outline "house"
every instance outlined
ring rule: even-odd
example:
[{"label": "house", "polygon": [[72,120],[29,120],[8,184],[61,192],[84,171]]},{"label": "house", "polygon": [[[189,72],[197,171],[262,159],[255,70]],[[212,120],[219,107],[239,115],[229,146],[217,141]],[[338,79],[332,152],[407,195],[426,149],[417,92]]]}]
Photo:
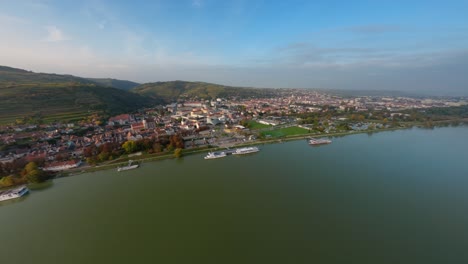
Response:
[{"label": "house", "polygon": [[186,107],[202,107],[203,105],[203,103],[202,102],[186,101],[188,102],[184,102],[183,105]]},{"label": "house", "polygon": [[257,122],[262,124],[275,126],[279,124],[279,122],[275,120],[260,120]]},{"label": "house", "polygon": [[110,118],[108,122],[109,125],[124,125],[129,124],[135,120],[133,116],[128,114],[120,114],[122,115],[115,116]]},{"label": "house", "polygon": [[147,124],[146,120],[142,120],[144,121],[138,122],[131,124],[131,129],[134,133],[135,132],[147,129]]},{"label": "house", "polygon": [[36,151],[29,153],[26,157],[26,161],[31,162],[31,161],[35,161],[41,159],[45,160],[47,156],[47,152],[45,151]]},{"label": "house", "polygon": [[70,169],[75,168],[81,165],[81,160],[76,160],[78,161],[72,160],[71,161],[55,162],[48,164],[50,165],[45,166],[43,170],[46,171],[59,171],[66,170]]},{"label": "house", "polygon": [[149,118],[145,120],[146,122],[146,128],[149,129],[155,129],[156,127],[156,123],[154,119],[153,118]]},{"label": "house", "polygon": [[221,121],[217,118],[213,118],[215,117],[208,116],[206,119],[206,123],[209,124],[216,125],[221,123]]}]

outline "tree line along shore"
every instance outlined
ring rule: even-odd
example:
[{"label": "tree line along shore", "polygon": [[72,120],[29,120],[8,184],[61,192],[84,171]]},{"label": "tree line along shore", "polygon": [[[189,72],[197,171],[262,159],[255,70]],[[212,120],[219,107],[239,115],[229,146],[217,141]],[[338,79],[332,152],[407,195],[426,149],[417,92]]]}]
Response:
[{"label": "tree line along shore", "polygon": [[[406,128],[415,126],[430,127],[453,123],[466,122],[468,106],[428,109],[423,112],[412,111],[399,113],[385,113],[381,111],[375,111],[367,113],[342,111],[328,107],[320,112],[287,115],[269,119],[252,118],[256,112],[250,112],[236,124],[201,126],[192,131],[198,135],[187,134],[190,130],[181,130],[171,135],[157,136],[160,129],[156,126],[153,130],[155,134],[138,138],[124,130],[118,125],[109,130],[102,129],[110,126],[98,125],[89,126],[73,131],[73,127],[51,132],[62,137],[59,147],[57,139],[51,138],[43,142],[33,142],[38,146],[42,145],[55,146],[56,154],[53,159],[59,162],[66,162],[72,159],[78,160],[84,164],[75,169],[57,172],[51,171],[44,157],[35,156],[31,159],[13,159],[10,163],[0,160],[0,187],[7,187],[22,184],[40,182],[59,176],[110,168],[114,168],[126,162],[130,159],[135,160],[146,161],[181,157],[183,155],[232,147],[271,143],[308,137],[317,137],[340,136],[359,133],[371,133]],[[88,134],[101,135],[115,135],[120,129],[124,140],[109,141],[99,144],[82,145],[79,157],[65,156],[58,152],[64,150],[68,153],[73,153],[74,143],[71,138],[86,138]],[[165,119],[161,118],[160,122],[169,122],[179,125],[182,129],[185,121],[180,117],[176,118],[172,115]],[[160,113],[161,109],[147,110],[164,118],[168,113]],[[31,143],[16,141],[13,146],[27,146],[31,149]],[[139,124],[149,124],[145,120],[131,123],[132,130]],[[247,110],[243,108],[235,108],[235,112],[242,113]],[[3,140],[8,140],[9,134],[0,134]],[[42,133],[35,128],[28,134]],[[11,145],[1,145],[0,152]],[[27,167],[38,167],[31,172]],[[134,155],[141,151],[141,156]]]},{"label": "tree line along shore", "polygon": [[[315,137],[340,137],[359,134],[369,134],[407,129],[415,127],[430,129],[443,126],[462,124],[468,124],[468,119],[464,118],[463,119],[459,119],[440,121],[435,121],[431,126],[427,126],[427,123],[419,122],[411,122],[398,127],[386,128],[369,131],[354,131],[333,133],[322,135],[313,134],[309,133],[296,135],[289,135],[277,138],[263,139],[241,143],[229,147],[236,148],[258,145],[283,143],[283,142],[299,140]],[[131,160],[144,163],[149,162],[170,159],[176,159],[185,156],[192,155],[214,151],[218,151],[225,150],[225,148],[214,146],[206,147],[182,150],[181,155],[174,155],[174,153],[154,154],[143,153],[142,155],[129,157],[126,155],[115,160],[111,163],[73,169],[68,171],[64,171],[56,175],[55,177],[65,177],[104,170],[114,169],[120,166],[125,165]]]}]

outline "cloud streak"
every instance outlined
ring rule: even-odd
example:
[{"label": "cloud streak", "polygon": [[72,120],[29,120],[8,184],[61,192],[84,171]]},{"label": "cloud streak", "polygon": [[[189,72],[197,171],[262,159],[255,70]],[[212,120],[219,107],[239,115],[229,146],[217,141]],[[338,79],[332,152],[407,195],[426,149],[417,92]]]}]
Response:
[{"label": "cloud streak", "polygon": [[[29,15],[23,12],[28,9],[21,3],[17,7],[22,13],[7,10],[12,4],[2,6],[0,1],[0,33],[6,41],[0,42],[0,64],[37,71],[64,73],[94,77],[111,77],[144,82],[180,79],[184,80],[205,81],[231,85],[266,87],[332,88],[345,89],[435,89],[467,90],[468,75],[464,73],[468,67],[468,54],[464,50],[468,42],[465,23],[456,27],[449,25],[440,25],[439,31],[434,30],[433,25],[413,24],[412,20],[397,20],[383,19],[387,24],[379,24],[375,17],[349,20],[345,12],[339,21],[325,14],[320,24],[320,14],[312,15],[304,9],[302,17],[297,8],[286,10],[290,5],[278,5],[274,3],[239,1],[214,5],[205,0],[189,0],[174,4],[170,1],[137,5],[129,3],[119,4],[106,0],[90,0],[74,5],[74,11],[69,10],[70,5],[47,2],[50,6],[31,8]],[[275,16],[280,7],[291,19],[278,20]],[[64,11],[70,11],[70,15],[64,19]],[[184,11],[177,16],[172,10]]]},{"label": "cloud streak", "polygon": [[98,28],[101,30],[105,29],[106,23],[107,25],[107,20],[104,20],[98,23]]},{"label": "cloud streak", "polygon": [[400,25],[396,25],[395,25],[373,24],[375,25],[365,25],[346,27],[341,30],[359,34],[381,34],[385,33],[402,31],[403,29]]},{"label": "cloud streak", "polygon": [[354,68],[371,66],[385,68],[418,68],[434,65],[455,59],[454,54],[464,54],[465,49],[421,50],[406,49],[399,47],[372,47],[346,46],[324,47],[308,42],[297,42],[276,48],[261,57],[254,58],[246,61],[246,66],[259,67],[307,68],[311,69],[328,68]]},{"label": "cloud streak", "polygon": [[344,65],[356,63],[365,60],[381,58],[388,56],[393,52],[387,50],[383,50],[375,48],[361,47],[356,47],[352,46],[348,47],[323,47],[307,42],[296,42],[275,49],[264,57],[253,61],[255,63],[264,64],[270,64],[294,66],[317,66]]},{"label": "cloud streak", "polygon": [[7,24],[11,25],[26,24],[29,22],[25,19],[19,17],[3,14],[0,13],[0,29],[2,25],[7,25]]},{"label": "cloud streak", "polygon": [[193,0],[192,2],[192,6],[194,7],[198,7],[197,8],[202,6],[203,4],[202,0]]},{"label": "cloud streak", "polygon": [[61,30],[55,26],[49,26],[45,27],[46,31],[47,31],[47,35],[44,39],[45,42],[58,42],[66,40],[68,40],[68,36],[67,38],[62,31],[63,30]]}]

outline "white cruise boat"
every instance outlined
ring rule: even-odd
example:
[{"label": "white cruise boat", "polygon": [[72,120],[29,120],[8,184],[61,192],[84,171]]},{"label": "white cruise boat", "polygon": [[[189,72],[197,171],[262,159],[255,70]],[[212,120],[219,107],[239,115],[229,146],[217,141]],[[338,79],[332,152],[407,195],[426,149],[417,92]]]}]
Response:
[{"label": "white cruise boat", "polygon": [[332,141],[328,139],[316,139],[313,138],[309,139],[309,144],[312,145],[317,145],[328,144],[332,143]]},{"label": "white cruise boat", "polygon": [[18,198],[23,196],[29,192],[29,189],[25,186],[20,186],[22,187],[18,187],[18,188],[1,191],[0,192],[0,201],[3,201]]},{"label": "white cruise boat", "polygon": [[128,161],[128,165],[122,167],[118,167],[117,170],[119,172],[128,170],[135,169],[139,167],[139,166],[138,162],[137,164],[133,164],[133,162],[134,161],[130,160]]},{"label": "white cruise boat", "polygon": [[206,159],[214,159],[226,157],[228,155],[224,152],[210,152],[203,158]]},{"label": "white cruise boat", "polygon": [[232,154],[235,155],[240,155],[254,153],[259,151],[259,148],[257,147],[246,147],[242,148],[239,148],[235,150]]}]

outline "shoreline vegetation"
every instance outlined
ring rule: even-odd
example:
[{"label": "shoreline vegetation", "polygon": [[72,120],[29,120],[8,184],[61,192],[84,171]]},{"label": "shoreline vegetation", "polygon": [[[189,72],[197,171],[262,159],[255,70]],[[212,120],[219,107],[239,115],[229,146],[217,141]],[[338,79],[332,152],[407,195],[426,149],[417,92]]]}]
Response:
[{"label": "shoreline vegetation", "polygon": [[414,96],[391,93],[369,93],[341,94],[331,90],[309,89],[281,89],[237,87],[201,82],[172,81],[141,84],[121,80],[103,79],[90,79],[67,75],[36,73],[0,65],[0,86],[4,88],[0,95],[6,103],[0,106],[0,188],[35,182],[40,182],[54,178],[106,169],[112,169],[125,164],[131,159],[140,162],[177,158],[186,155],[252,145],[268,144],[311,137],[334,137],[362,133],[375,133],[417,126],[432,127],[468,118],[468,97],[459,96],[449,97]]},{"label": "shoreline vegetation", "polygon": [[[398,127],[385,128],[370,130],[352,131],[322,134],[307,133],[298,135],[294,135],[277,138],[262,139],[249,141],[233,145],[229,147],[236,148],[248,146],[259,145],[274,144],[310,138],[333,137],[343,137],[348,135],[365,134],[371,134],[376,133],[409,129],[416,127],[423,128],[433,129],[445,124],[448,125],[455,123],[462,124],[468,124],[468,118],[460,118],[457,119],[433,121],[433,127],[428,127],[422,122],[413,122],[402,124]],[[177,159],[173,153],[163,154],[157,153],[159,154],[144,154],[137,156],[131,155],[127,155],[127,157],[114,160],[111,163],[99,165],[83,167],[60,172],[53,178],[59,178],[79,175],[80,174],[94,172],[104,170],[115,169],[120,166],[128,164],[129,159],[130,160],[141,163],[171,159]],[[186,156],[213,151],[225,150],[227,147],[203,147],[199,148],[187,149],[182,150],[182,156]]]}]

